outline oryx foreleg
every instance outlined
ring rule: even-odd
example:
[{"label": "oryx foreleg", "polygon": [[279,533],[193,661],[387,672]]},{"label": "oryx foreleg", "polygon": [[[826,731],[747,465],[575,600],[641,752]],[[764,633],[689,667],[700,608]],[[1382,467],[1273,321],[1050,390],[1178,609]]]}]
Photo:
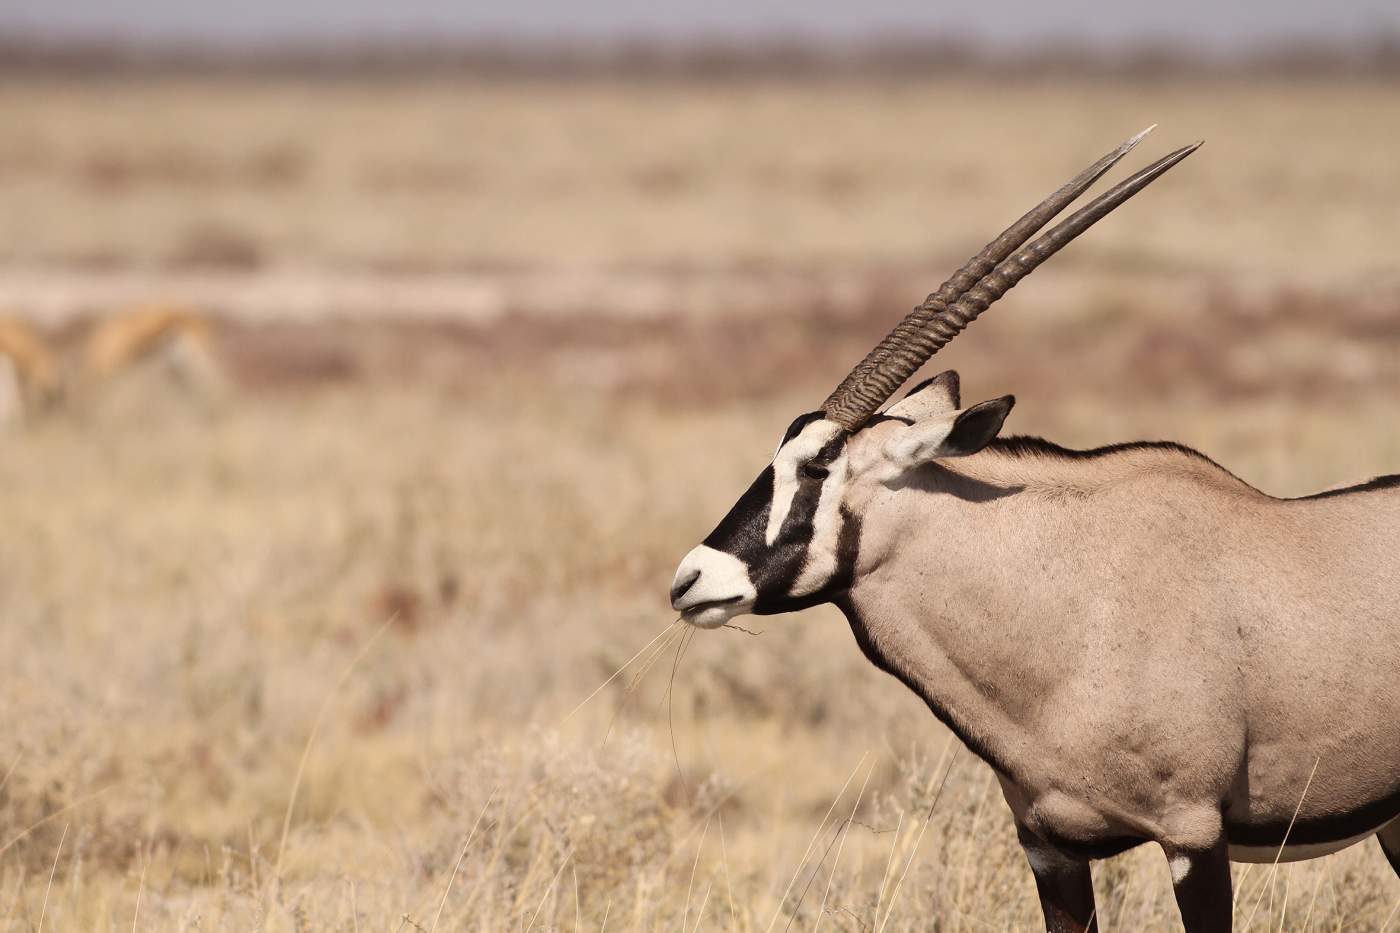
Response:
[{"label": "oryx foreleg", "polygon": [[1026,830],[1018,828],[1018,836],[1034,876],[1048,933],[1095,933],[1098,929],[1090,865],[1088,861],[1071,857],[1053,848]]},{"label": "oryx foreleg", "polygon": [[1202,849],[1185,849],[1163,845],[1171,872],[1176,898],[1186,933],[1228,933],[1232,928],[1232,882],[1226,842],[1223,837],[1212,846]]}]

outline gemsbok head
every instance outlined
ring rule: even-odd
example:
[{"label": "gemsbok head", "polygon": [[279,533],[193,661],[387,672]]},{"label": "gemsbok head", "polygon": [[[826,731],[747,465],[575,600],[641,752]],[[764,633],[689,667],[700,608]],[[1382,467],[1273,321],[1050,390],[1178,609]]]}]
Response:
[{"label": "gemsbok head", "polygon": [[1002,233],[897,325],[814,411],[795,418],[766,468],[704,541],[682,559],[671,590],[672,604],[691,625],[712,629],[743,613],[782,613],[829,602],[843,610],[866,657],[912,689],[997,774],[1031,867],[1049,931],[1097,929],[1089,862],[1156,841],[1168,860],[1183,920],[1190,933],[1232,928],[1230,861],[1293,861],[1332,852],[1374,834],[1400,874],[1400,476],[1293,500],[1270,498],[1195,451],[1171,443],[1134,443],[1081,452],[1034,438],[998,437],[1015,400],[1009,395],[965,407],[952,371],[922,382],[892,406],[882,407],[927,360],[1040,263],[1193,152],[1200,143],[1173,152],[1117,185],[1034,240],[1034,235],[1137,144],[1141,133],[1091,166]]}]

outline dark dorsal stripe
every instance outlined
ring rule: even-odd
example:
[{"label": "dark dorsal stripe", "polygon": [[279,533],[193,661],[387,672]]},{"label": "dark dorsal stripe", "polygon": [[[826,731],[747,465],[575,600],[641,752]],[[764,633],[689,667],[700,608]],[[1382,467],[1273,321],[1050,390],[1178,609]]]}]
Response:
[{"label": "dark dorsal stripe", "polygon": [[[1175,442],[1155,441],[1142,441],[1118,444],[1084,450],[1066,448],[1039,437],[1027,436],[1013,436],[994,439],[987,449],[1015,457],[1041,457],[1068,460],[1085,460],[1102,458],[1134,451],[1147,450],[1168,451],[1200,460],[1239,482],[1244,482],[1213,459],[1197,450]],[[1348,495],[1400,488],[1400,474],[1382,476],[1354,485],[1303,496],[1288,498],[1279,501],[1305,501],[1325,499]]]},{"label": "dark dorsal stripe", "polygon": [[1140,441],[1121,443],[1083,450],[1064,447],[1039,437],[1019,435],[993,439],[985,449],[1013,457],[1024,458],[1039,458],[1079,461],[1100,459],[1138,451],[1158,451],[1171,453],[1197,460],[1211,467],[1223,475],[1249,488],[1255,488],[1203,453],[1183,444],[1169,441]]},{"label": "dark dorsal stripe", "polygon": [[1180,443],[1167,441],[1135,441],[1082,450],[1064,447],[1039,437],[1018,435],[993,439],[987,448],[1010,456],[1021,457],[1041,457],[1070,460],[1085,460],[1101,458],[1134,451],[1147,450],[1169,451],[1201,460],[1225,472],[1230,472],[1203,453]]},{"label": "dark dorsal stripe", "polygon": [[1400,487],[1400,475],[1387,475],[1374,478],[1365,482],[1350,486],[1321,492],[1296,498],[1291,501],[1302,501],[1324,499],[1353,494],[1376,491]]}]

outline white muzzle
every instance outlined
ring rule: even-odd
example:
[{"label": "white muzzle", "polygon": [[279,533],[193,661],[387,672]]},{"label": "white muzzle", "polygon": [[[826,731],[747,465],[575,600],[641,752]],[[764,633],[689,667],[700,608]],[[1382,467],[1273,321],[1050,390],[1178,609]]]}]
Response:
[{"label": "white muzzle", "polygon": [[690,551],[680,563],[671,590],[672,607],[681,613],[684,621],[699,628],[714,628],[752,609],[757,595],[745,565],[735,556],[701,544]]}]

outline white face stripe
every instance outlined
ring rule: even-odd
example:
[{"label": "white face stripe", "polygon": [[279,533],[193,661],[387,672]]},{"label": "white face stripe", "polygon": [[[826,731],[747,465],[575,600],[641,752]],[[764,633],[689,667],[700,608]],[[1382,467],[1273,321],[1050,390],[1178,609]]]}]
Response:
[{"label": "white face stripe", "polygon": [[775,542],[783,524],[789,513],[799,485],[798,470],[801,465],[817,455],[826,444],[834,438],[841,429],[834,423],[823,419],[810,423],[778,450],[772,464],[774,472],[773,493],[765,534],[765,542],[769,547]]},{"label": "white face stripe", "polygon": [[813,535],[807,550],[807,557],[800,575],[794,583],[789,595],[793,597],[805,596],[815,592],[828,582],[837,571],[838,555],[837,549],[840,532],[840,510],[847,466],[847,456],[844,450],[829,466],[829,476],[823,483],[813,522]]}]

